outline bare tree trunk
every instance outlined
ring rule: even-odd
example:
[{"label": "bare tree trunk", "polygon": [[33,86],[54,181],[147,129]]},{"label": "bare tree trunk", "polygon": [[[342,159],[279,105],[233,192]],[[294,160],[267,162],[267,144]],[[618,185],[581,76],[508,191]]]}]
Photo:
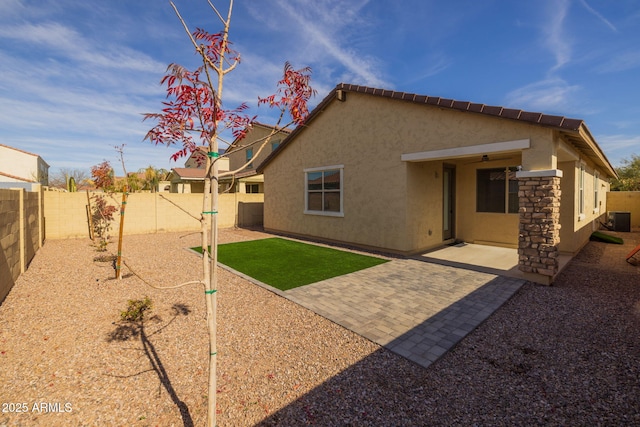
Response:
[{"label": "bare tree trunk", "polygon": [[88,203],[87,207],[88,211],[87,211],[89,227],[89,236],[92,241],[94,241],[94,228],[92,211],[91,207],[91,203],[89,194],[89,190],[86,190],[87,199]]},{"label": "bare tree trunk", "polygon": [[[214,427],[216,423],[217,393],[217,377],[216,375],[217,367],[217,264],[218,224],[217,218],[218,202],[218,162],[214,158],[210,177],[211,199],[210,207],[211,215],[211,226],[210,230],[211,250],[209,269],[210,282],[208,287],[207,310],[208,325],[210,342],[209,385],[209,406],[208,410],[209,418],[209,426]],[[218,153],[218,147],[217,140],[212,141],[213,148],[211,152],[215,157]]]},{"label": "bare tree trunk", "polygon": [[118,246],[116,264],[116,279],[121,279],[122,277],[121,269],[122,261],[123,229],[124,231],[124,218],[127,201],[128,189],[125,183],[123,190],[123,194],[120,213],[120,220],[119,229]]},{"label": "bare tree trunk", "polygon": [[123,194],[121,208],[118,243],[118,247],[116,263],[116,279],[121,279],[122,277],[121,269],[122,263],[122,249],[123,241],[124,219],[127,201],[128,191],[128,186],[127,184],[128,176],[124,160],[124,143],[123,145],[114,147],[119,154],[124,174],[125,180],[123,188]]}]

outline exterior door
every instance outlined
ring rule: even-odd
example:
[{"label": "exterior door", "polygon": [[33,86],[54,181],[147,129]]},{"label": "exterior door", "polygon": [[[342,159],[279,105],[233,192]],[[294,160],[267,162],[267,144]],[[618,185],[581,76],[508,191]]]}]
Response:
[{"label": "exterior door", "polygon": [[443,240],[447,240],[455,238],[455,167],[446,165],[443,168]]}]

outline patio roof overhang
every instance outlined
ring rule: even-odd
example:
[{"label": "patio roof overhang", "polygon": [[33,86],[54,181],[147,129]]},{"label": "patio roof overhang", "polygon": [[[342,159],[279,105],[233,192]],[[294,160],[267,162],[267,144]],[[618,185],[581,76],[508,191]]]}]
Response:
[{"label": "patio roof overhang", "polygon": [[444,149],[401,154],[401,161],[414,162],[418,162],[440,160],[460,158],[468,157],[477,155],[501,153],[516,152],[530,148],[530,139],[524,139],[520,140],[508,141],[470,146],[466,147],[459,147]]},{"label": "patio roof overhang", "polygon": [[604,154],[602,150],[596,142],[586,125],[582,124],[577,131],[562,131],[561,134],[565,140],[575,147],[579,152],[592,160],[596,164],[605,171],[613,178],[618,178],[617,172]]}]

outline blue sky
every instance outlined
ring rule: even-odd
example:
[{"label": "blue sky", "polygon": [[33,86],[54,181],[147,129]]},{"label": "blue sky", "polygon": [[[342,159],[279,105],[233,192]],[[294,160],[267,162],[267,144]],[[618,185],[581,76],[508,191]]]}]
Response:
[{"label": "blue sky", "polygon": [[[640,155],[640,23],[640,3],[636,0],[539,0],[526,2],[513,0],[349,0],[235,0],[230,37],[244,61],[227,79],[223,99],[228,108],[245,102],[254,107],[258,97],[272,94],[286,60],[298,68],[311,65],[317,104],[336,84],[343,82],[567,116],[583,119],[614,166],[634,154]],[[188,39],[167,0],[0,0],[0,143],[40,154],[55,172],[59,167],[88,169],[106,159],[118,166],[114,145],[125,144],[125,158],[129,172],[150,165],[167,168],[183,166],[169,161],[173,149],[142,141],[152,122],[142,122],[142,113],[159,111],[165,94],[159,82],[170,62],[193,68],[199,64]],[[175,0],[190,28],[201,27],[215,33],[222,27],[205,0]],[[269,111],[262,108],[254,110],[261,122],[270,123]],[[226,14],[227,0],[211,0]]]}]

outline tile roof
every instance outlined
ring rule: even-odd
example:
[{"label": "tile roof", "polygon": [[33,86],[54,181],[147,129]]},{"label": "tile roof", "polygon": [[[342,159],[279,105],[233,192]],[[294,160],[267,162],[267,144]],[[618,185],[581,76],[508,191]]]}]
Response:
[{"label": "tile roof", "polygon": [[373,88],[364,86],[341,83],[336,86],[335,91],[342,90],[349,92],[355,92],[396,99],[407,101],[419,104],[425,104],[462,111],[478,113],[537,124],[575,131],[583,124],[583,120],[568,118],[565,117],[502,107],[503,106],[494,106],[431,96]]},{"label": "tile roof", "polygon": [[305,124],[294,129],[289,135],[256,169],[258,173],[262,173],[267,164],[274,158],[319,114],[339,95],[339,91],[354,92],[432,106],[502,118],[553,128],[573,134],[569,139],[581,149],[591,153],[586,155],[592,158],[615,176],[615,171],[604,154],[591,135],[583,120],[554,115],[482,104],[404,92],[381,89],[344,83],[339,83],[311,112]]},{"label": "tile roof", "polygon": [[204,179],[206,174],[205,168],[174,168],[171,170],[177,174],[180,178],[185,179]]}]

